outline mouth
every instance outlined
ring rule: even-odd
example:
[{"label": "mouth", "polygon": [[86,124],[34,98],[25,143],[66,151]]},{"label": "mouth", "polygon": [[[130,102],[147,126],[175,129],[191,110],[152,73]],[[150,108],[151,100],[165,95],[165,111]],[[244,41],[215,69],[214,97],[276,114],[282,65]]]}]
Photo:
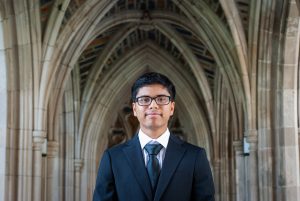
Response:
[{"label": "mouth", "polygon": [[156,112],[149,112],[151,113],[146,113],[145,116],[162,116],[160,113]]}]

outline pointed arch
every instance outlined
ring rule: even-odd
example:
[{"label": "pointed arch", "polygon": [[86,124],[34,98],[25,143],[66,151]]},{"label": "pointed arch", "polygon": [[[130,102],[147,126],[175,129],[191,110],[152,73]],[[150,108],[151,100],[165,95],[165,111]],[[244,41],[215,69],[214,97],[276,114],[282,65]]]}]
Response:
[{"label": "pointed arch", "polygon": [[[89,112],[85,112],[84,115],[88,115],[86,123],[79,125],[85,128],[82,133],[81,146],[81,156],[84,160],[84,165],[83,173],[85,180],[82,188],[92,188],[95,182],[99,158],[106,146],[107,141],[106,134],[108,132],[109,122],[117,108],[121,108],[117,105],[121,102],[119,97],[129,97],[130,86],[136,78],[146,70],[151,70],[160,72],[165,74],[172,80],[176,80],[176,83],[181,83],[176,85],[178,93],[177,99],[178,107],[183,118],[183,124],[189,122],[192,129],[188,132],[194,132],[196,138],[194,143],[205,147],[211,160],[213,160],[212,137],[209,130],[209,126],[203,111],[198,103],[194,93],[192,92],[183,75],[185,74],[178,64],[159,49],[149,42],[138,48],[126,57],[117,62],[117,63],[103,80],[99,80],[98,87],[95,91],[94,98],[91,99]],[[131,54],[137,55],[131,58]],[[83,195],[83,199],[89,195]],[[84,190],[82,192],[92,193]],[[108,78],[114,77],[114,80]]]}]

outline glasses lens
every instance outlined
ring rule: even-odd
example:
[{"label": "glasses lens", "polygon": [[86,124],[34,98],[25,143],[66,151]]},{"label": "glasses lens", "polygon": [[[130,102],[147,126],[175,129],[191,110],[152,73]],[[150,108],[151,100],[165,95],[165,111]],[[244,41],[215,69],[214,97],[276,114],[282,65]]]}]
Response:
[{"label": "glasses lens", "polygon": [[159,105],[164,105],[169,103],[170,99],[170,97],[168,96],[159,96],[155,98],[156,103]]},{"label": "glasses lens", "polygon": [[146,96],[141,96],[143,97],[138,97],[136,100],[138,104],[142,106],[146,106],[150,105],[153,99],[155,99],[156,104],[161,105],[165,105],[169,104],[170,100],[170,97],[168,96],[160,96],[153,98]]},{"label": "glasses lens", "polygon": [[141,97],[137,98],[137,101],[139,105],[149,105],[150,104],[152,99],[149,97]]}]

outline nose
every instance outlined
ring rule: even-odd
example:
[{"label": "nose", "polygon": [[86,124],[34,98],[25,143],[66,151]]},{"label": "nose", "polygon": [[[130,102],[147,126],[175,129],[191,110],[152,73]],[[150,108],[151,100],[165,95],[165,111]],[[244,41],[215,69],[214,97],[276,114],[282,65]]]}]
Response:
[{"label": "nose", "polygon": [[152,101],[150,105],[149,106],[150,109],[154,108],[158,108],[158,106],[155,100],[156,99],[152,99]]}]

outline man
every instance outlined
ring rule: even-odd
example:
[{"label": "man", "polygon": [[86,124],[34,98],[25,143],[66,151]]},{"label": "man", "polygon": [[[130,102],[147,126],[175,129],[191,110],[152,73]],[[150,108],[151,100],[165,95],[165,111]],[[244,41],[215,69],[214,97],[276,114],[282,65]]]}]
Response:
[{"label": "man", "polygon": [[171,134],[168,129],[168,120],[173,115],[175,107],[175,88],[171,81],[164,75],[157,73],[146,73],[136,80],[132,88],[132,104],[134,116],[136,116],[140,124],[140,129],[137,135],[125,143],[114,147],[105,151],[99,169],[94,194],[93,201],[214,201],[214,186],[211,172],[205,150],[185,142]]}]

